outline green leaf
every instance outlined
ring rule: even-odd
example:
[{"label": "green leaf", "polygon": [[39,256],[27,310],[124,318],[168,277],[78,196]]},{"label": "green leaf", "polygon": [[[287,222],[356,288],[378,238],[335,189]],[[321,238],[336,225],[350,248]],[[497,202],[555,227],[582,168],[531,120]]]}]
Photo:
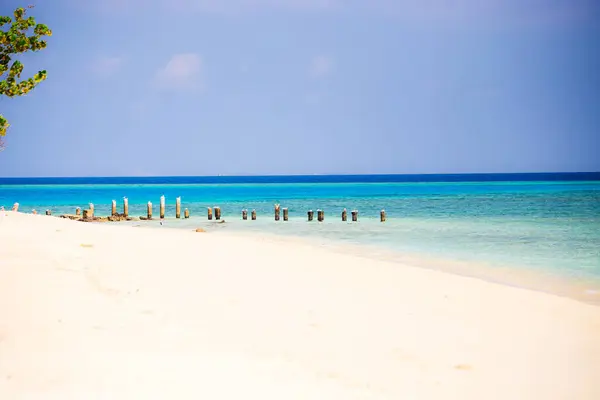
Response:
[{"label": "green leaf", "polygon": [[52,32],[46,25],[42,24],[37,24],[34,29],[34,33],[39,36],[51,36],[52,34]]},{"label": "green leaf", "polygon": [[14,11],[14,15],[17,21],[21,20],[25,12],[24,8],[18,8]]},{"label": "green leaf", "polygon": [[0,114],[0,137],[6,135],[6,132],[9,126],[7,119],[5,118]]}]

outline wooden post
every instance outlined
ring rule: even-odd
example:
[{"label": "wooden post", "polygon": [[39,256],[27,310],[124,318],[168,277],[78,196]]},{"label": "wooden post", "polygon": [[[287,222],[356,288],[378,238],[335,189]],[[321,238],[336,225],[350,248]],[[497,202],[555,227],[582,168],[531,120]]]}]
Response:
[{"label": "wooden post", "polygon": [[165,199],[164,195],[160,197],[160,202],[159,215],[160,219],[164,219],[165,215]]},{"label": "wooden post", "polygon": [[318,217],[318,221],[321,222],[323,222],[324,218],[324,211],[322,210],[317,210]]},{"label": "wooden post", "polygon": [[242,218],[243,220],[247,220],[247,210],[245,209],[243,210],[242,211]]},{"label": "wooden post", "polygon": [[152,219],[152,211],[153,213],[152,207],[152,203],[149,201],[147,204],[147,219],[150,220]]},{"label": "wooden post", "polygon": [[176,199],[176,210],[175,215],[177,219],[180,219],[181,215],[181,199],[182,198],[178,197]]},{"label": "wooden post", "polygon": [[213,218],[213,213],[211,208],[209,206],[207,209],[207,216],[208,220],[212,220]]},{"label": "wooden post", "polygon": [[128,198],[124,197],[123,202],[123,214],[126,219],[128,216]]},{"label": "wooden post", "polygon": [[358,215],[358,211],[357,210],[353,210],[352,213],[352,220],[353,222],[357,222]]},{"label": "wooden post", "polygon": [[215,214],[215,218],[216,220],[220,220],[221,218],[221,212],[220,207],[214,207]]},{"label": "wooden post", "polygon": [[347,210],[344,208],[341,215],[342,221],[345,222],[347,221]]},{"label": "wooden post", "polygon": [[117,213],[116,201],[114,200],[112,200],[111,209],[111,216],[115,216]]},{"label": "wooden post", "polygon": [[308,222],[313,221],[314,215],[314,214],[313,210],[309,210],[307,214],[308,216]]},{"label": "wooden post", "polygon": [[288,216],[289,218],[288,212],[288,208],[283,208],[283,219],[284,221],[288,221]]},{"label": "wooden post", "polygon": [[93,203],[89,203],[89,210],[88,214],[89,218],[93,218],[94,216],[94,207]]},{"label": "wooden post", "polygon": [[279,221],[280,219],[280,206],[279,204],[275,204],[275,221]]},{"label": "wooden post", "polygon": [[252,220],[256,220],[256,210],[252,210],[251,217]]},{"label": "wooden post", "polygon": [[88,209],[84,209],[83,212],[83,219],[87,219],[85,220],[92,218],[93,216],[92,210]]},{"label": "wooden post", "polygon": [[19,205],[18,201],[16,204],[15,202],[12,208],[12,211],[17,212],[18,212]]},{"label": "wooden post", "polygon": [[75,215],[78,216],[82,215],[81,214],[81,208],[79,207],[77,207],[75,211]]},{"label": "wooden post", "polygon": [[47,216],[51,216],[51,214],[52,214],[50,210],[46,210],[46,212],[45,212]]},{"label": "wooden post", "polygon": [[381,210],[380,215],[380,220],[381,222],[385,222],[386,220],[386,214],[385,210]]}]

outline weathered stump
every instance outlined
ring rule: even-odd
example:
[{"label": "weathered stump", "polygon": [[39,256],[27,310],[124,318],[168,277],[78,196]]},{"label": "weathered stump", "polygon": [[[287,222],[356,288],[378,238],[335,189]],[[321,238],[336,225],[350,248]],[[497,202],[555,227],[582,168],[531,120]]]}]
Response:
[{"label": "weathered stump", "polygon": [[152,202],[149,201],[147,204],[147,219],[150,220],[152,219],[153,211],[153,207]]},{"label": "weathered stump", "polygon": [[342,221],[345,222],[347,221],[347,210],[344,208],[342,212],[341,217]]},{"label": "weathered stump", "polygon": [[242,210],[242,220],[247,220],[247,210],[243,209],[245,210]]},{"label": "weathered stump", "polygon": [[178,197],[176,199],[176,210],[175,215],[177,219],[180,219],[181,215],[181,199],[182,198]]},{"label": "weathered stump", "polygon": [[252,220],[256,220],[256,210],[252,210],[251,214],[251,218]]},{"label": "weathered stump", "polygon": [[284,221],[288,221],[289,217],[288,208],[283,208],[283,219]]},{"label": "weathered stump", "polygon": [[51,216],[52,212],[51,214],[51,210],[46,210],[45,214],[48,216]]},{"label": "weathered stump", "polygon": [[185,219],[189,219],[190,215],[190,213],[188,209],[186,208],[184,211],[184,217]]},{"label": "weathered stump", "polygon": [[312,222],[314,218],[314,214],[313,210],[309,210],[307,213],[309,223],[311,220]]},{"label": "weathered stump", "polygon": [[128,199],[125,197],[123,200],[123,215],[126,219],[127,218],[129,214],[128,213],[129,209],[128,208]]},{"label": "weathered stump", "polygon": [[220,207],[214,207],[215,214],[215,218],[216,220],[220,220],[221,218],[221,211]]},{"label": "weathered stump", "polygon": [[165,215],[165,197],[164,195],[160,197],[159,215],[160,219],[164,219]]},{"label": "weathered stump", "polygon": [[213,212],[211,208],[209,206],[207,209],[207,216],[208,220],[212,220],[213,218]]},{"label": "weathered stump", "polygon": [[352,220],[353,222],[357,222],[358,216],[358,212],[357,210],[353,210],[352,213]]},{"label": "weathered stump", "polygon": [[117,214],[117,210],[116,201],[114,200],[112,200],[111,207],[111,216],[115,216]]},{"label": "weathered stump", "polygon": [[279,221],[280,219],[280,206],[279,204],[275,204],[275,221]]},{"label": "weathered stump", "polygon": [[79,207],[77,207],[75,211],[75,215],[78,216],[82,215],[81,214],[81,208]]},{"label": "weathered stump", "polygon": [[385,210],[381,210],[380,213],[380,220],[381,222],[385,222],[386,220],[386,214]]},{"label": "weathered stump", "polygon": [[324,211],[322,210],[317,210],[318,220],[319,222],[323,222],[324,220]]}]

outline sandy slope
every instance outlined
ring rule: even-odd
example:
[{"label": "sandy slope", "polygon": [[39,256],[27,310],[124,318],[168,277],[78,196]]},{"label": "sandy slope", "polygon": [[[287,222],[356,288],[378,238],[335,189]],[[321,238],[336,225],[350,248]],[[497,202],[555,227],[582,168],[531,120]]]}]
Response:
[{"label": "sandy slope", "polygon": [[9,213],[8,217],[0,217],[0,399],[139,399],[146,398],[201,399],[565,399],[571,400],[600,399],[600,308],[556,296],[507,287],[444,273],[331,253],[315,247],[174,230],[78,223],[49,217]]}]

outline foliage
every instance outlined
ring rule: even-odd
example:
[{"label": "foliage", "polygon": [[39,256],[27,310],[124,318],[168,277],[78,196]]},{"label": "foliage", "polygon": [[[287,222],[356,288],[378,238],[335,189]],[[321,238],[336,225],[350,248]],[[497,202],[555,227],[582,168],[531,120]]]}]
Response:
[{"label": "foliage", "polygon": [[[31,91],[41,82],[46,79],[46,70],[39,71],[31,78],[20,80],[24,65],[19,60],[13,59],[16,55],[30,51],[38,51],[46,48],[47,44],[43,37],[52,35],[51,31],[45,24],[37,24],[33,17],[26,17],[26,9],[19,8],[14,11],[14,19],[8,16],[0,16],[0,96],[4,95],[10,98],[24,95]],[[6,135],[6,131],[9,126],[8,120],[0,114],[0,147],[2,137]]]}]

